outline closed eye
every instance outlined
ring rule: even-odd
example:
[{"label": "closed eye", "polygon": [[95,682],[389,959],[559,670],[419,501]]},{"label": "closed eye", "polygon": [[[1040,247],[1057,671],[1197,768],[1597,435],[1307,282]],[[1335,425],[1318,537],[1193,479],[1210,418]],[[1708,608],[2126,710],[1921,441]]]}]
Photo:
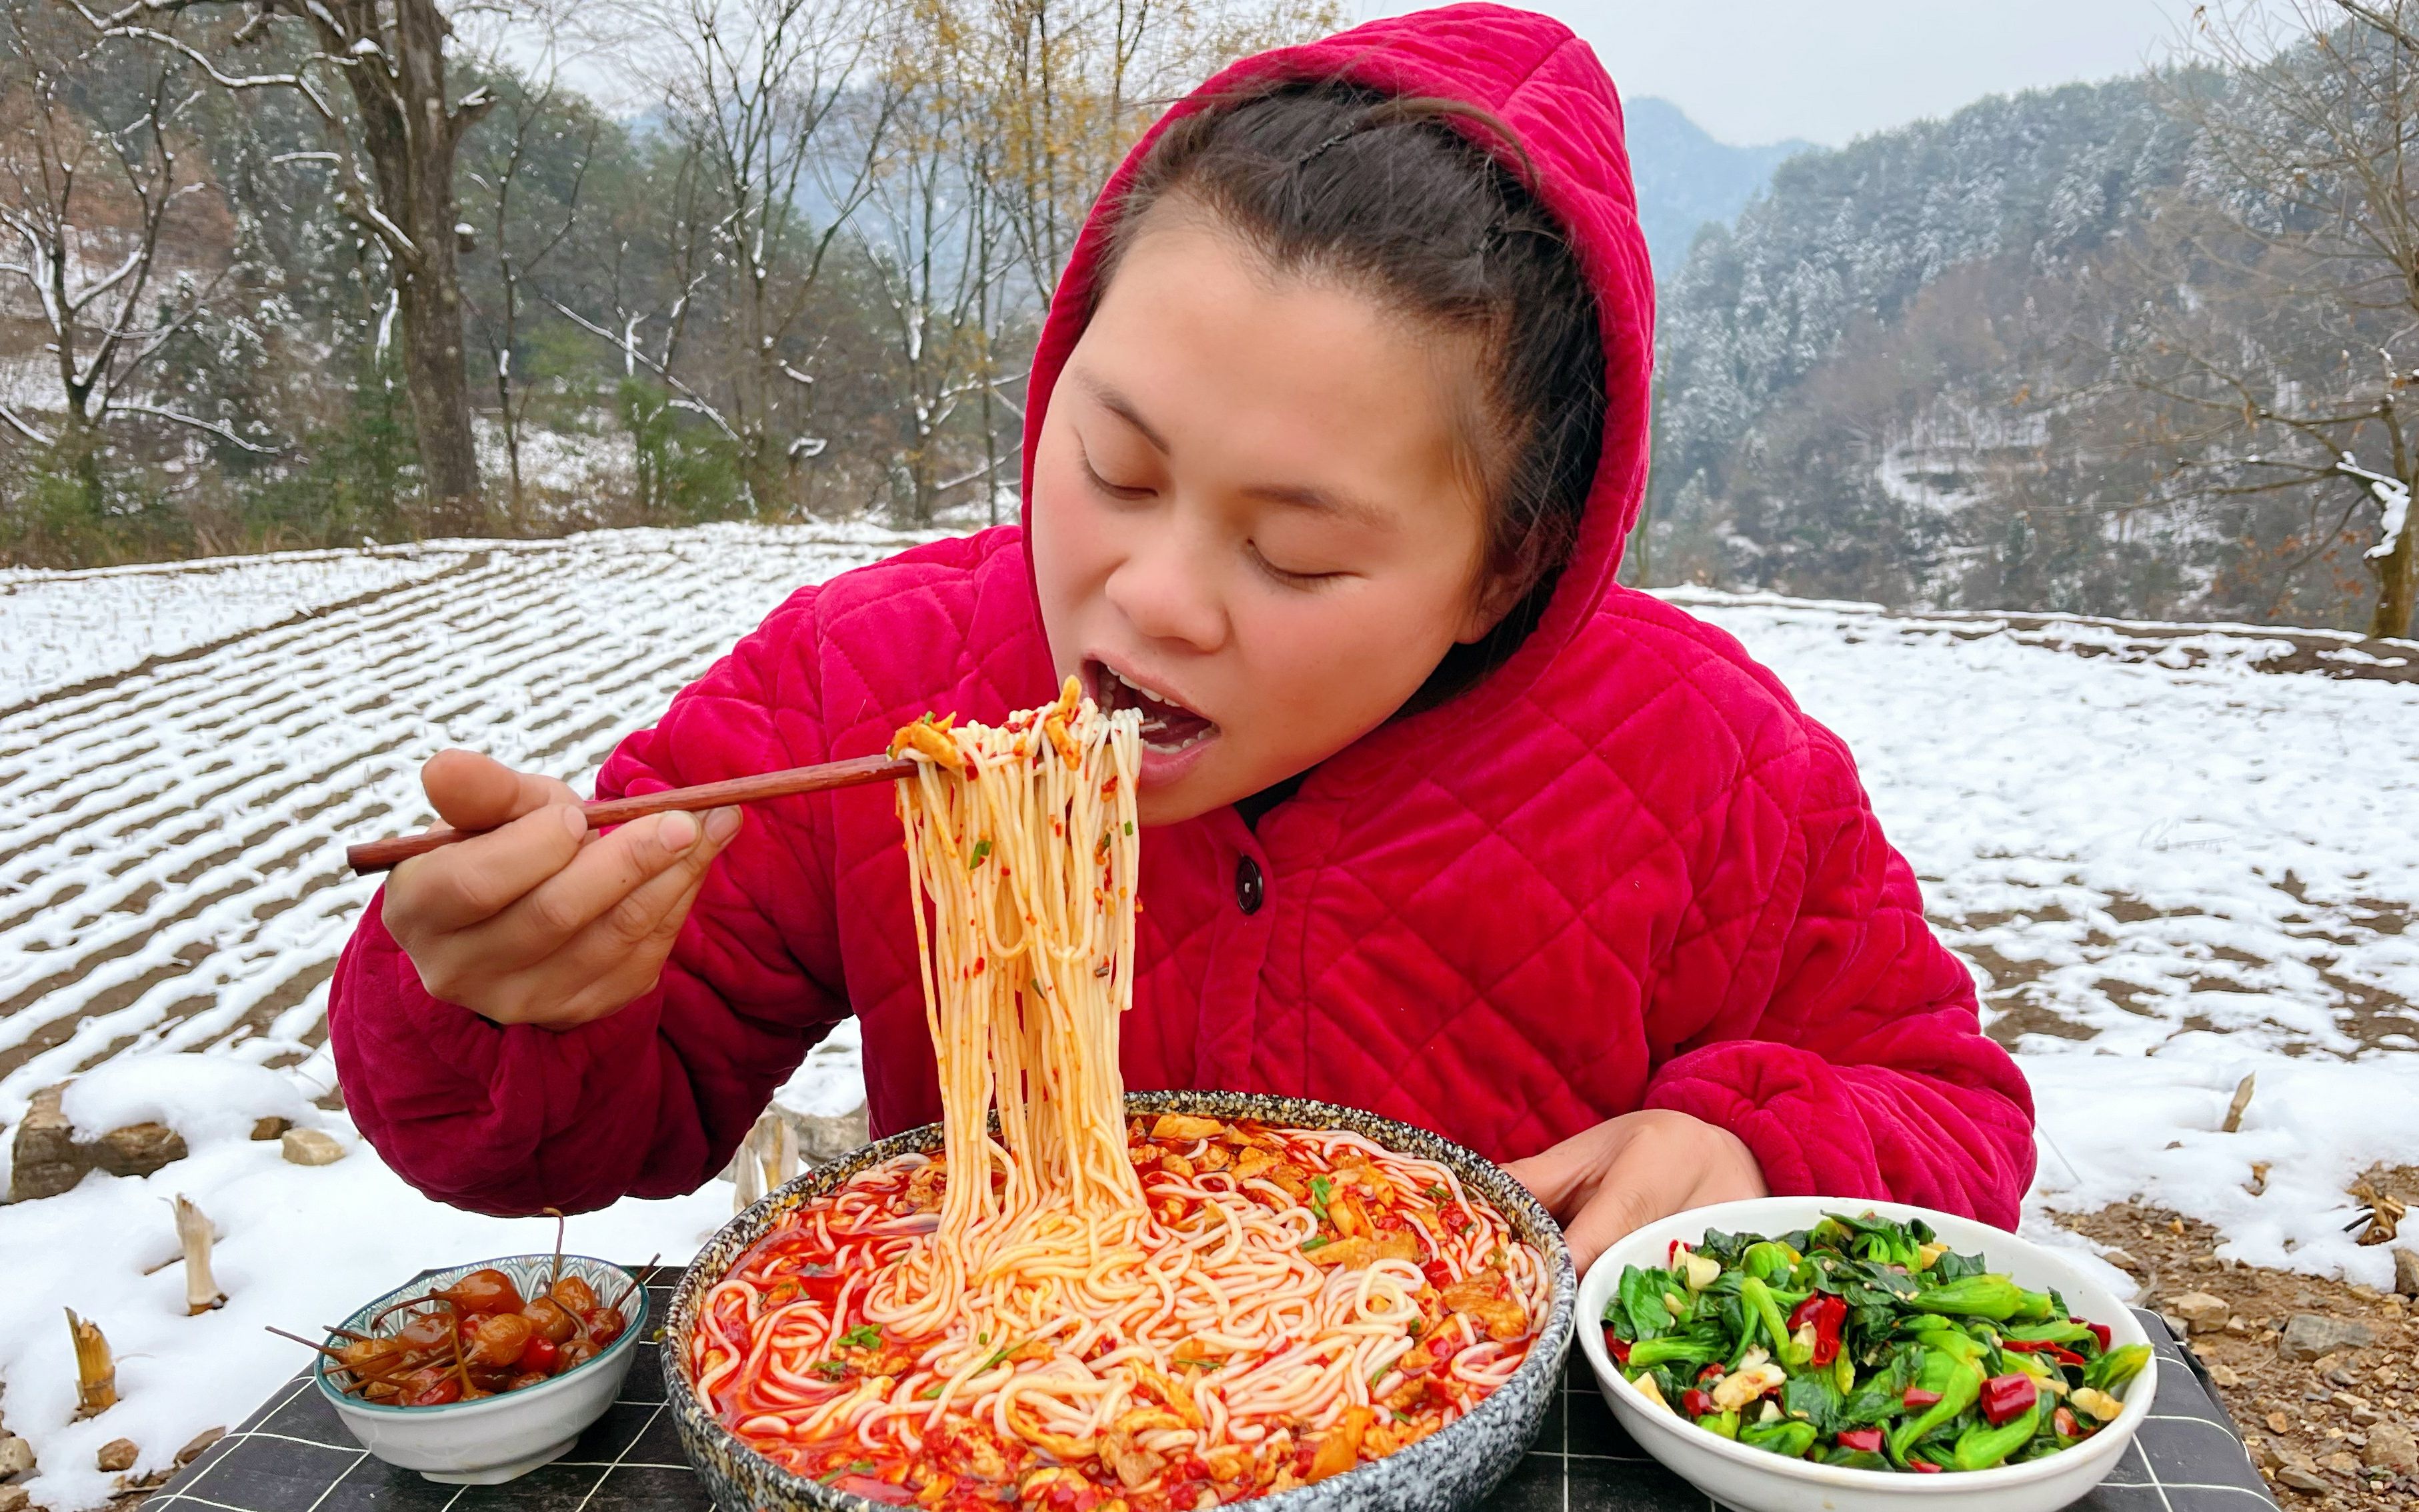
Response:
[{"label": "closed eye", "polygon": [[1289,587],[1313,588],[1351,575],[1341,571],[1317,572],[1298,572],[1282,567],[1271,562],[1261,552],[1256,543],[1246,543],[1246,548],[1256,566],[1273,580]]},{"label": "closed eye", "polygon": [[1091,466],[1087,454],[1079,456],[1084,472],[1091,485],[1102,493],[1117,499],[1130,501],[1150,497],[1153,491],[1148,488],[1115,484],[1104,478]]}]

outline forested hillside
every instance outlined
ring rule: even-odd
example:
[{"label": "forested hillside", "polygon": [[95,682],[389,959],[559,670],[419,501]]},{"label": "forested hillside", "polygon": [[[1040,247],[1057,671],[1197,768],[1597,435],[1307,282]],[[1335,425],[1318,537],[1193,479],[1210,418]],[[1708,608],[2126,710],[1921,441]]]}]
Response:
[{"label": "forested hillside", "polygon": [[[1023,371],[1039,311],[1102,176],[1166,98],[1239,54],[1338,23],[1331,0],[1219,0],[1137,8],[1104,0],[617,0],[568,9],[365,0],[340,13],[303,0],[92,8],[65,0],[0,0],[0,565],[69,565],[449,534],[547,535],[589,526],[877,514],[908,526],[994,513],[1012,491]],[[1663,291],[1651,520],[1630,553],[1634,578],[1916,605],[2297,622],[2408,634],[2419,577],[2409,503],[2419,451],[2401,402],[2419,363],[2419,208],[2399,165],[2419,138],[2419,0],[2286,0],[2281,29],[2250,30],[2251,8],[2214,8],[2191,57],[2163,72],[1999,99],[1832,150],[1723,147],[1656,100],[1630,110],[1639,188]]]},{"label": "forested hillside", "polygon": [[2411,546],[2403,530],[2414,459],[2397,398],[2411,372],[2409,205],[2389,173],[2417,120],[2409,42],[2349,25],[2270,54],[2230,36],[2197,68],[1980,101],[1954,115],[1788,160],[1733,227],[1710,230],[1664,284],[1653,523],[1632,548],[1634,576],[1915,605],[2328,624],[2409,633]]},{"label": "forested hillside", "polygon": [[953,506],[981,517],[1014,483],[1021,381],[1037,314],[1106,169],[1171,95],[1243,52],[1334,29],[1344,17],[1324,0],[1216,0],[1150,8],[1084,0],[900,5],[888,0],[605,0],[577,7],[456,5],[451,0],[79,5],[64,0],[0,0],[0,564],[67,565],[449,534],[545,535],[590,526],[878,514],[918,524]]},{"label": "forested hillside", "polygon": [[1729,224],[1768,184],[1775,166],[1812,145],[1799,140],[1741,147],[1719,142],[1670,101],[1644,96],[1624,100],[1625,144],[1630,155],[1641,225],[1658,278],[1667,279],[1686,263],[1691,243],[1706,223]]}]

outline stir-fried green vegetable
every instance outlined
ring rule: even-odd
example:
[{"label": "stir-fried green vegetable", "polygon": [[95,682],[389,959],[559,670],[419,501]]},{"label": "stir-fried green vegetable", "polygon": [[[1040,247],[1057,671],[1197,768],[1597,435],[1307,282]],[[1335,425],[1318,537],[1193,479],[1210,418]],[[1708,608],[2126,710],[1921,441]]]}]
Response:
[{"label": "stir-fried green vegetable", "polygon": [[1675,1242],[1663,1269],[1626,1267],[1603,1319],[1607,1350],[1647,1396],[1710,1432],[1775,1453],[1864,1469],[1924,1473],[1978,1470],[2041,1458],[2089,1438],[2122,1410],[2119,1396],[2149,1358],[2147,1345],[2113,1348],[2107,1327],[2071,1316],[2057,1291],[2033,1291],[1938,1242],[1927,1225],[1831,1213],[1812,1228],[1771,1238],[1708,1230],[1695,1248]]}]

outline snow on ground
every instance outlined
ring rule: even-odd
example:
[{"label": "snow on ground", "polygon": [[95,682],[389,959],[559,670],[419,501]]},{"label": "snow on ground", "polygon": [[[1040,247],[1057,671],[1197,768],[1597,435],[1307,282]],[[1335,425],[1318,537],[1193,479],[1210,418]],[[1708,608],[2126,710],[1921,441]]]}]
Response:
[{"label": "snow on ground", "polygon": [[376,550],[316,550],[250,558],[210,559],[165,565],[69,571],[0,568],[0,709],[14,708],[40,696],[137,666],[149,657],[172,656],[319,609],[440,574],[466,560],[462,550],[413,546]]},{"label": "snow on ground", "polygon": [[[44,1465],[34,1493],[54,1506],[91,1505],[108,1488],[88,1467],[100,1442],[134,1438],[146,1469],[201,1429],[231,1420],[301,1363],[263,1323],[308,1332],[412,1273],[481,1255],[544,1250],[550,1225],[456,1213],[405,1187],[337,1111],[293,1105],[331,1086],[321,1030],[334,952],[372,887],[342,874],[342,842],[417,823],[419,762],[447,743],[586,780],[616,738],[647,718],[793,586],[878,557],[906,539],[858,526],[606,532],[547,543],[440,543],[421,558],[314,553],[331,611],[283,624],[290,612],[193,597],[187,644],[208,649],[0,715],[0,1122],[14,1121],[34,1089],[86,1071],[67,1111],[91,1127],[142,1114],[176,1123],[193,1153],[146,1180],[98,1176],[61,1197],[0,1209],[0,1376],[8,1427],[32,1439]],[[2259,636],[2200,632],[2130,660],[2051,641],[2135,655],[2086,625],[2049,639],[1964,622],[1894,620],[1856,605],[1675,594],[1732,630],[1857,753],[1945,935],[1978,965],[1997,1034],[2017,1045],[2042,1116],[2042,1168],[2026,1227],[2057,1239],[2053,1215],[2139,1193],[2218,1225],[2227,1254],[2381,1280],[2385,1257],[2339,1235],[2343,1183],[2367,1163],[2419,1150],[2419,685],[2257,671]],[[178,572],[81,575],[98,611],[69,590],[0,610],[105,671],[140,664],[141,607]],[[574,1249],[630,1260],[682,1259],[729,1214],[729,1188],[667,1203],[623,1203],[572,1222]],[[225,1310],[183,1318],[168,1198],[191,1196],[218,1223]],[[69,1423],[73,1373],[61,1307],[100,1322],[116,1347],[126,1401],[85,1425]],[[806,1114],[847,1113],[862,1098],[854,1025],[821,1045],[778,1100]],[[331,1134],[349,1152],[325,1168],[289,1165],[243,1134],[257,1111],[284,1111]],[[2217,1133],[2227,1098],[2249,1071],[2259,1083],[2242,1133]],[[2269,1165],[2264,1196],[2247,1190],[2254,1161]]]},{"label": "snow on ground", "polygon": [[[362,1143],[344,1116],[298,1109],[305,1125],[329,1131],[349,1152],[331,1165],[305,1168],[283,1161],[278,1143],[247,1138],[253,1110],[270,1111],[287,1077],[209,1056],[120,1057],[87,1079],[105,1079],[121,1065],[145,1064],[193,1073],[230,1064],[271,1084],[247,1097],[222,1076],[150,1077],[138,1101],[175,1111],[193,1152],[146,1180],[96,1174],[62,1196],[0,1208],[0,1253],[8,1256],[8,1299],[0,1308],[0,1367],[8,1429],[32,1441],[41,1473],[27,1485],[38,1505],[90,1507],[106,1501],[114,1477],[94,1469],[99,1448],[121,1437],[142,1447],[138,1472],[166,1467],[178,1447],[211,1427],[229,1427],[308,1361],[304,1347],[265,1331],[272,1325],[309,1335],[418,1272],[471,1258],[551,1251],[556,1238],[551,1219],[494,1219],[439,1206],[406,1186]],[[565,1248],[633,1264],[657,1252],[681,1260],[732,1215],[731,1188],[714,1181],[699,1194],[665,1202],[628,1202],[569,1221]],[[116,1355],[120,1405],[88,1421],[73,1424],[75,1367],[63,1305],[101,1325]],[[190,1318],[170,1203],[180,1193],[196,1201],[217,1228],[211,1271],[229,1301],[222,1309]]]},{"label": "snow on ground", "polygon": [[[1792,604],[1693,593],[1673,595],[1736,636],[1852,747],[1890,837],[1913,861],[1942,934],[1981,970],[1995,1033],[2015,1044],[2040,1105],[2042,1150],[2030,1222],[2143,1194],[2223,1229],[2227,1257],[2390,1284],[2387,1250],[2359,1247],[2339,1230],[2356,1212],[2342,1186],[2372,1162],[2419,1157],[2419,685],[2254,671],[2268,647],[2257,637],[2194,636],[2193,666],[2089,658],[1953,624],[1892,620],[1861,606]],[[2257,1088],[2239,1134],[2217,1133],[2238,1081],[2256,1072]],[[2271,1164],[2263,1196],[2250,1195],[2254,1163]]]},{"label": "snow on ground", "polygon": [[[352,586],[324,596],[346,607],[230,640],[228,631],[287,614],[193,599],[193,640],[210,650],[0,715],[0,1125],[20,1119],[33,1091],[100,1064],[71,1088],[66,1112],[82,1126],[156,1117],[185,1133],[193,1153],[146,1180],[95,1175],[68,1196],[0,1208],[0,1245],[11,1283],[0,1306],[0,1411],[39,1454],[38,1504],[92,1506],[110,1488],[90,1465],[101,1443],[131,1437],[151,1470],[201,1429],[225,1424],[300,1366],[301,1348],[262,1332],[265,1323],[307,1333],[428,1266],[551,1247],[552,1225],[463,1214],[423,1198],[386,1169],[340,1112],[308,1111],[349,1153],[324,1169],[285,1164],[276,1143],[249,1141],[250,1119],[327,1092],[324,980],[374,882],[344,874],[344,842],[425,823],[416,768],[435,749],[463,744],[586,784],[619,735],[639,727],[793,589],[913,543],[866,526],[721,528],[618,532],[538,543],[471,543],[446,572],[396,573],[381,594]],[[618,1259],[684,1259],[731,1214],[731,1188],[668,1202],[625,1202],[572,1222],[572,1248]],[[181,1192],[216,1221],[224,1310],[185,1319],[180,1266],[144,1273],[176,1251],[168,1199]],[[63,1306],[100,1322],[119,1355],[120,1407],[71,1425],[73,1371]],[[846,1112],[861,1100],[854,1036],[833,1036],[783,1095],[808,1112]],[[16,622],[57,645],[91,635],[93,668],[135,666],[148,654],[106,643],[111,622],[55,592]],[[129,605],[182,575],[171,569],[77,579]],[[391,565],[384,556],[319,552],[308,560],[320,583]],[[287,1104],[269,1106],[258,1077],[286,1088]],[[165,1051],[211,1050],[209,1064]]]}]

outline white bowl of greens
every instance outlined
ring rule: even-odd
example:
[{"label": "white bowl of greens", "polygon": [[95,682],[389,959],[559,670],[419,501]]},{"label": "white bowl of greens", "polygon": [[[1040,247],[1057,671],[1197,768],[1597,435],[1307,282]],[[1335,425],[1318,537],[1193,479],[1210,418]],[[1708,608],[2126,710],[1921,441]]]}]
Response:
[{"label": "white bowl of greens", "polygon": [[1616,1417],[1644,1450],[1713,1497],[1745,1512],[1901,1512],[1921,1501],[1954,1503],[1961,1512],[2051,1512],[2085,1495],[2112,1470],[2147,1413],[2158,1384],[2148,1336],[2127,1305],[2061,1255],[1969,1219],[1907,1205],[1840,1198],[1770,1197],[1692,1210],[1638,1230],[1598,1257],[1580,1285],[1579,1341]]}]

